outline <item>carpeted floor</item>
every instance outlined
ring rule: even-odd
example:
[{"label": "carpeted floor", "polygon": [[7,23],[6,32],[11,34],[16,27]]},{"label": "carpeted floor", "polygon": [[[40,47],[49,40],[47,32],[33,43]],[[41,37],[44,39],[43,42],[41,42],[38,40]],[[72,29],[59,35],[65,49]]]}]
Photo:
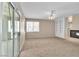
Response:
[{"label": "carpeted floor", "polygon": [[74,43],[69,42],[64,39],[54,38],[48,38],[44,39],[27,39],[25,42],[24,46],[20,55],[20,57],[79,57],[79,45]]}]

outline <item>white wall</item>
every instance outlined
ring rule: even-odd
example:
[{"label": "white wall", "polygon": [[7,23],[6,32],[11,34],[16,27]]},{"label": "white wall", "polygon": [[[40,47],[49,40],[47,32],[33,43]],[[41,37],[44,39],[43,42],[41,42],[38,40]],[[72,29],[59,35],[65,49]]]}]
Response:
[{"label": "white wall", "polygon": [[[40,23],[39,22],[40,30],[41,31],[37,32],[32,33],[34,32],[28,33],[30,32],[26,33],[26,37],[29,38],[39,38],[52,37],[54,36],[54,22],[53,21],[45,20],[30,20],[33,21],[39,21]],[[27,21],[28,21],[28,20],[27,19]]]},{"label": "white wall", "polygon": [[79,30],[79,16],[73,16],[72,23],[71,31],[72,30]]}]

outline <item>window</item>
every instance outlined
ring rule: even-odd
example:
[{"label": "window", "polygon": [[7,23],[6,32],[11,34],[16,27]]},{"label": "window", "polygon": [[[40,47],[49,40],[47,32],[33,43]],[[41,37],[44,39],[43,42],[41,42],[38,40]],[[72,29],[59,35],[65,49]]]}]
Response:
[{"label": "window", "polygon": [[29,32],[39,32],[39,22],[35,22],[29,21],[27,22],[26,23],[26,31]]}]

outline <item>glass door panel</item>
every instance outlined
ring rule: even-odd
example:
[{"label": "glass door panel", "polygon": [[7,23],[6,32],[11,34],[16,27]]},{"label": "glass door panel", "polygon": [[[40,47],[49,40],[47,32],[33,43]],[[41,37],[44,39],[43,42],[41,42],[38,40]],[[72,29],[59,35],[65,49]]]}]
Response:
[{"label": "glass door panel", "polygon": [[19,29],[20,20],[19,15],[15,10],[14,15],[15,15],[14,20],[14,56],[18,56],[20,48],[20,29],[19,31],[20,27]]},{"label": "glass door panel", "polygon": [[8,3],[9,7],[8,6],[9,10],[9,16],[10,18],[8,20],[8,56],[13,56],[14,52],[14,51],[13,47],[14,48],[13,44],[15,43],[13,41],[14,37],[13,39],[14,35],[13,37],[14,27],[14,23],[13,25],[14,21],[14,9],[10,3]]},{"label": "glass door panel", "polygon": [[8,30],[7,26],[8,27],[9,12],[8,5],[7,3],[3,3],[3,8],[2,17],[3,15],[2,22],[2,56],[8,56],[7,46],[8,40],[7,34]]},{"label": "glass door panel", "polygon": [[2,56],[13,56],[13,8],[10,3],[3,3],[3,15],[2,24],[3,22],[2,27],[2,35],[3,33],[2,40]]}]

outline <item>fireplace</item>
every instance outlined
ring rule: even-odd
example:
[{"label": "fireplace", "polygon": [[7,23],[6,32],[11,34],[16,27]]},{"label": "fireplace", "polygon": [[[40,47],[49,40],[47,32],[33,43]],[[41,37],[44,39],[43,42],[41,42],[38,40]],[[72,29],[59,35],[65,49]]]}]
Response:
[{"label": "fireplace", "polygon": [[79,38],[79,30],[70,30],[70,37],[77,38]]}]

